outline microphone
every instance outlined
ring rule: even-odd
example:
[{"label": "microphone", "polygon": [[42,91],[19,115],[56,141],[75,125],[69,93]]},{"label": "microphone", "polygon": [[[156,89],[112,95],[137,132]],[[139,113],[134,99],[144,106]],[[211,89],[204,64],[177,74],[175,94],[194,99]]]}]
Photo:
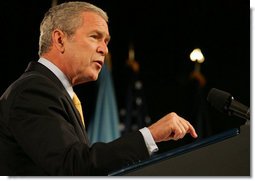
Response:
[{"label": "microphone", "polygon": [[234,115],[235,116],[248,120],[250,120],[250,108],[235,100],[231,94],[227,92],[214,88],[212,88],[208,94],[207,99],[207,100],[211,105],[211,106],[215,108],[219,111],[225,113],[226,113],[230,116]]}]

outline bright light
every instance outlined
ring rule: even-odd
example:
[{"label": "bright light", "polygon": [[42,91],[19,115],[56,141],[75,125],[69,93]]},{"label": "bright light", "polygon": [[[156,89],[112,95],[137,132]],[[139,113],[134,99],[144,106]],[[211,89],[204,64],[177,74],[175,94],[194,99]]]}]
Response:
[{"label": "bright light", "polygon": [[195,62],[196,61],[199,63],[203,63],[204,61],[205,60],[203,55],[200,49],[198,48],[195,49],[191,52],[190,57],[191,61]]}]

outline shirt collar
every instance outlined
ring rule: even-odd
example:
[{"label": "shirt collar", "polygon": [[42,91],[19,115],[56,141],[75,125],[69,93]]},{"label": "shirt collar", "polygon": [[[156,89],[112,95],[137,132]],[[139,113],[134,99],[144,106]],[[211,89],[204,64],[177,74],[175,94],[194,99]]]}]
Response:
[{"label": "shirt collar", "polygon": [[72,99],[74,94],[74,93],[72,85],[71,86],[70,82],[66,76],[58,67],[48,60],[44,58],[41,57],[38,61],[40,63],[47,67],[48,69],[54,73],[61,82],[70,96]]}]

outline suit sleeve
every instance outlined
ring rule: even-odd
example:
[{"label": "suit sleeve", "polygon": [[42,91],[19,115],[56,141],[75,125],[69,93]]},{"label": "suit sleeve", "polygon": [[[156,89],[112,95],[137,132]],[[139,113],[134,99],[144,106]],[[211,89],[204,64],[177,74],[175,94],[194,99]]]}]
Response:
[{"label": "suit sleeve", "polygon": [[23,87],[16,87],[16,91],[12,96],[13,102],[10,106],[9,121],[10,129],[16,140],[27,156],[31,160],[48,175],[107,175],[107,173],[136,162],[148,158],[149,156],[143,137],[139,131],[133,133],[109,143],[96,143],[90,147],[86,143],[82,141],[78,134],[80,131],[75,122],[74,117],[70,116],[71,111],[70,106],[63,96],[60,96],[55,87],[44,80],[30,79]]}]

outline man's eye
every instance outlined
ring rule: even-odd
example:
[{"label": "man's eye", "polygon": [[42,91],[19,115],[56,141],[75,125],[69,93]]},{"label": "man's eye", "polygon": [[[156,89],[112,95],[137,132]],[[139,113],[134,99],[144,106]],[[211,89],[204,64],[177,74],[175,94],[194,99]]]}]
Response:
[{"label": "man's eye", "polygon": [[98,39],[98,36],[96,35],[91,35],[92,38],[97,39]]}]

